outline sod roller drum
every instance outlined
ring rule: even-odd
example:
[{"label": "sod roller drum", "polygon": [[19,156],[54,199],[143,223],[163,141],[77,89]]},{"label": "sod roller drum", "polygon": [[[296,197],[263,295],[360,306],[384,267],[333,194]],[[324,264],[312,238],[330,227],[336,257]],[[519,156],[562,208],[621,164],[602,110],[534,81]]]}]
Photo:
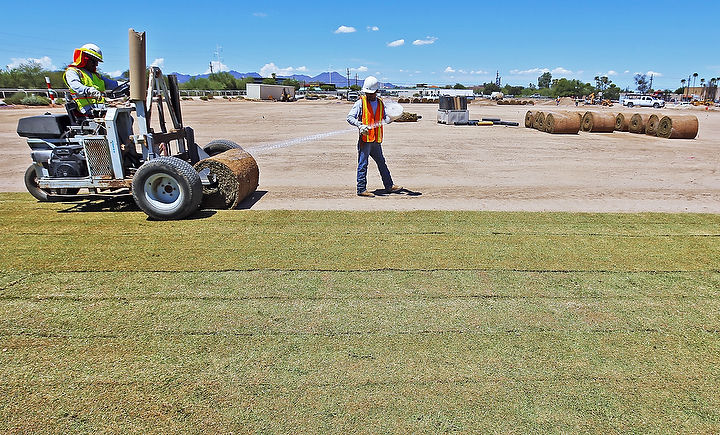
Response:
[{"label": "sod roller drum", "polygon": [[203,189],[201,180],[199,175],[191,165],[185,161],[174,157],[159,157],[142,165],[133,176],[132,185],[132,194],[137,205],[151,218],[161,220],[168,220],[183,219],[198,210],[203,197]]},{"label": "sod roller drum", "polygon": [[628,127],[628,131],[632,133],[640,134],[644,134],[647,122],[651,114],[634,113],[631,118]]},{"label": "sod roller drum", "polygon": [[588,111],[583,115],[582,124],[582,130],[586,132],[613,132],[615,128],[615,115],[611,113]]},{"label": "sod roller drum", "polygon": [[698,120],[696,116],[692,115],[675,115],[671,116],[665,116],[660,119],[657,129],[657,136],[670,139],[693,139],[697,136],[698,130]]},{"label": "sod roller drum", "polygon": [[577,134],[580,129],[580,118],[574,113],[550,112],[545,115],[545,131],[552,134]]},{"label": "sod roller drum", "polygon": [[204,148],[212,157],[200,161],[193,166],[197,172],[207,171],[208,177],[211,181],[211,185],[203,187],[203,207],[215,209],[233,209],[238,207],[240,203],[257,189],[259,177],[259,170],[255,159],[247,152],[234,142],[221,140],[209,142]]}]

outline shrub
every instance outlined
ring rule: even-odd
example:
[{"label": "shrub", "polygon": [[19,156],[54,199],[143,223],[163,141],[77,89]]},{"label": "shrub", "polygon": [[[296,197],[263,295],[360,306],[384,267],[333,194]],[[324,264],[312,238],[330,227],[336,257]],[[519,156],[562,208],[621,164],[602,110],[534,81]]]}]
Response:
[{"label": "shrub", "polygon": [[55,104],[58,105],[63,105],[65,104],[65,100],[62,98],[56,98],[55,100]]},{"label": "shrub", "polygon": [[26,97],[26,94],[22,92],[19,92],[15,93],[11,96],[4,99],[5,103],[9,105],[16,105],[21,104],[22,99]]},{"label": "shrub", "polygon": [[21,104],[31,106],[46,106],[50,105],[50,99],[46,97],[37,95],[29,95],[21,100]]},{"label": "shrub", "polygon": [[207,94],[207,99],[214,99],[214,95],[213,94],[209,94],[208,96]]},{"label": "shrub", "polygon": [[208,101],[209,97],[208,99],[208,96],[202,95],[204,96],[200,96],[200,100],[204,101]]}]

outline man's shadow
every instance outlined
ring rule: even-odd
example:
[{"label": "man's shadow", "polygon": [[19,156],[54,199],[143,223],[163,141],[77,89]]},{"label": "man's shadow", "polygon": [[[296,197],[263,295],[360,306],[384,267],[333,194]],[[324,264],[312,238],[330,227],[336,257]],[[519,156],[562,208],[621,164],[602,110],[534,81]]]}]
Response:
[{"label": "man's shadow", "polygon": [[403,195],[408,196],[419,196],[423,193],[416,191],[414,191],[404,188],[396,192],[389,192],[384,189],[377,189],[371,192],[377,196]]}]

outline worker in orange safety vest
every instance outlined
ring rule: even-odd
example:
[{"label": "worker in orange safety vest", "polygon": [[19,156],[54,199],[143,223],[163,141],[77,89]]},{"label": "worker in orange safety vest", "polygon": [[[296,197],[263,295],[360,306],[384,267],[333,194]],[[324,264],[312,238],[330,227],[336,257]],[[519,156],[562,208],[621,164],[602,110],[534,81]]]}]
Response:
[{"label": "worker in orange safety vest", "polygon": [[364,197],[375,197],[373,193],[367,191],[367,168],[370,156],[376,161],[386,193],[400,192],[403,188],[394,184],[383,154],[381,145],[383,138],[383,123],[391,123],[391,118],[386,115],[383,102],[377,95],[379,88],[379,82],[375,77],[370,76],[365,79],[362,89],[363,96],[355,102],[347,117],[347,122],[359,128],[358,151],[357,184],[357,195]]}]

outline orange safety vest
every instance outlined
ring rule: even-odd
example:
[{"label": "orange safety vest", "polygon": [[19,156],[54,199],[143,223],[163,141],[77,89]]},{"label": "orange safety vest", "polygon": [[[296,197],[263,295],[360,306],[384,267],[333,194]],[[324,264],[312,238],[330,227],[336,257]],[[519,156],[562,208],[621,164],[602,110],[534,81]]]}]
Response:
[{"label": "orange safety vest", "polygon": [[362,97],[362,122],[363,124],[376,127],[369,130],[367,134],[361,136],[361,140],[364,142],[374,142],[381,143],[383,138],[383,128],[382,124],[384,112],[384,106],[381,100],[377,98],[377,107],[375,113],[372,112],[371,105],[364,94]]}]

